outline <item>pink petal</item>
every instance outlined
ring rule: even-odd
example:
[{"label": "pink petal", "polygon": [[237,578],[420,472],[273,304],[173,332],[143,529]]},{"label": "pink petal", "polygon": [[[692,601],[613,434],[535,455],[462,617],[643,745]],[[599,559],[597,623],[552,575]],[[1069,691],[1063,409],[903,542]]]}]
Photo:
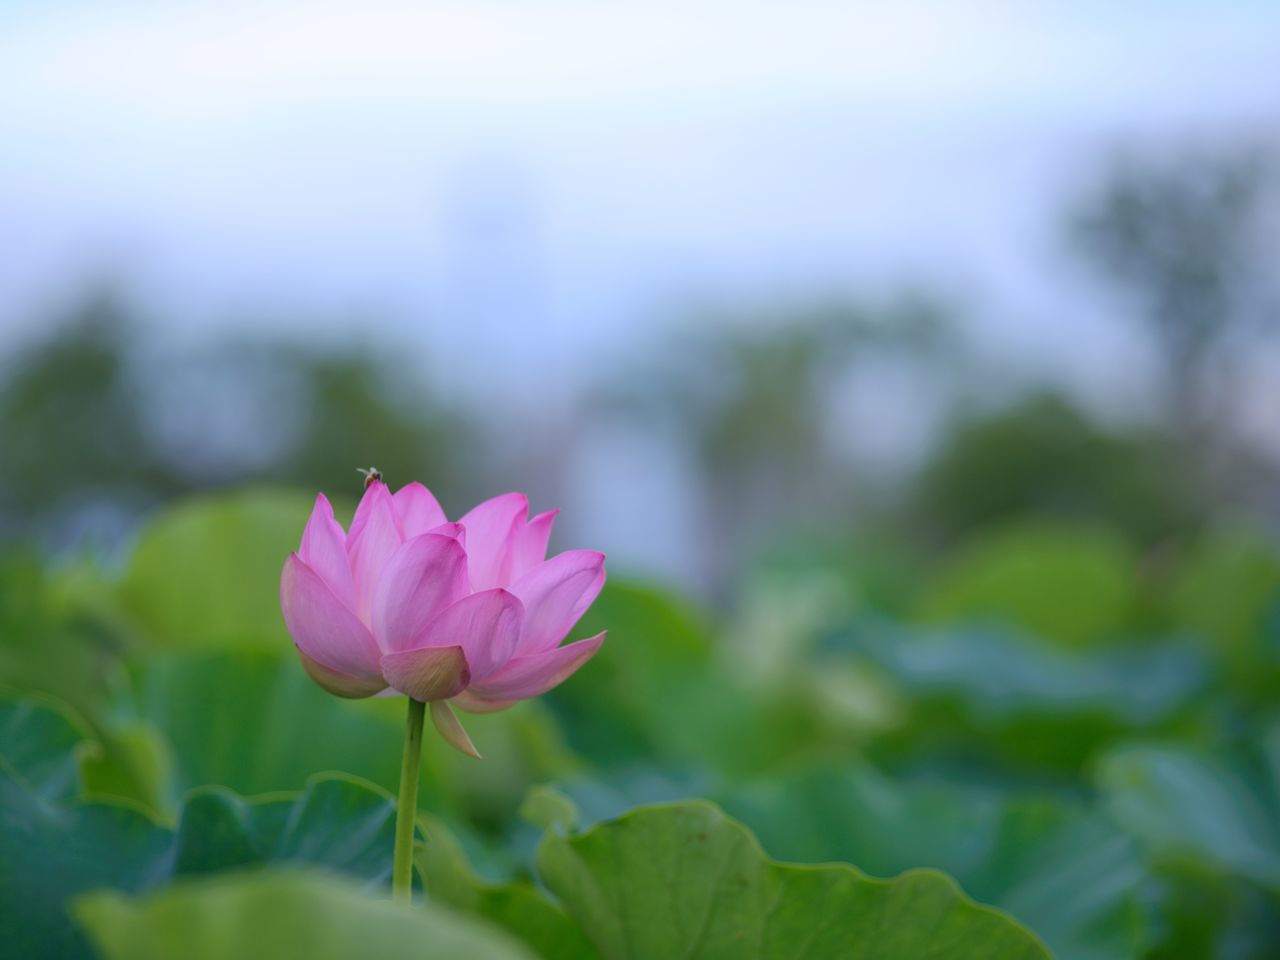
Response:
[{"label": "pink petal", "polygon": [[383,572],[403,540],[391,495],[383,483],[373,483],[366,491],[357,509],[347,540],[347,551],[350,561],[355,585],[356,611],[362,621],[370,625],[374,595]]},{"label": "pink petal", "polygon": [[512,700],[491,700],[475,693],[474,689],[468,687],[453,698],[450,702],[467,712],[481,714],[502,711],[514,705],[518,701]]},{"label": "pink petal", "polygon": [[513,659],[508,666],[482,683],[473,684],[466,693],[486,701],[507,701],[525,699],[540,695],[565,680],[597,652],[604,640],[605,632],[593,637],[551,650]]},{"label": "pink petal", "polygon": [[332,506],[323,493],[317,495],[314,507],[303,533],[298,555],[303,562],[318,574],[340,600],[353,611],[356,607],[354,582],[346,550],[346,535],[334,517]]},{"label": "pink petal", "polygon": [[364,698],[377,694],[386,688],[385,680],[380,676],[375,679],[365,679],[353,677],[331,670],[309,656],[298,647],[297,651],[305,671],[311,679],[324,689],[337,696],[352,699]]},{"label": "pink petal", "polygon": [[514,582],[545,560],[547,548],[553,524],[559,510],[551,510],[538,515],[522,527],[518,527],[511,554],[510,568],[508,575],[509,581]]},{"label": "pink petal", "polygon": [[444,740],[460,751],[476,759],[483,759],[446,700],[436,700],[430,702],[430,713],[434,725]]},{"label": "pink petal", "polygon": [[457,540],[465,547],[466,543],[465,529],[460,523],[454,522],[446,522],[425,532],[430,534],[448,537]]},{"label": "pink petal", "polygon": [[562,553],[536,566],[513,585],[511,589],[525,605],[524,627],[516,655],[523,656],[556,648],[598,595],[605,581],[604,555],[596,551],[578,550]]},{"label": "pink petal", "polygon": [[[375,506],[380,506],[385,498],[390,499],[390,492],[382,481],[375,481],[367,486],[354,514],[348,533],[348,541],[354,538],[368,523],[374,511]],[[395,514],[397,527],[399,523],[398,514]],[[394,501],[392,501],[394,514]]]},{"label": "pink petal", "polygon": [[463,648],[473,679],[482,679],[502,669],[511,658],[519,639],[523,614],[523,605],[514,595],[503,589],[497,588],[467,596],[441,611],[414,640],[412,648],[439,647],[455,644]]},{"label": "pink petal", "polygon": [[466,658],[460,646],[427,648],[387,654],[381,658],[381,672],[391,686],[414,699],[426,702],[451,698],[467,687],[470,677]]},{"label": "pink petal", "polygon": [[510,553],[517,530],[527,515],[529,502],[524,494],[510,493],[495,497],[480,504],[463,516],[459,522],[466,528],[468,561],[473,589],[478,591],[509,584]]},{"label": "pink petal", "polygon": [[342,603],[321,577],[295,554],[290,554],[285,563],[281,578],[281,606],[289,633],[300,651],[330,671],[359,681],[380,682],[379,658],[380,652],[371,634],[350,609]]},{"label": "pink petal", "polygon": [[372,623],[374,635],[383,652],[394,653],[419,645],[415,641],[430,621],[444,608],[465,596],[468,591],[467,562],[466,552],[458,540],[434,534],[424,534],[399,546],[382,572],[372,603]]},{"label": "pink petal", "polygon": [[446,515],[433,495],[422,483],[414,482],[404,486],[393,495],[393,502],[400,519],[402,531],[406,539],[414,537],[430,531],[446,522]]}]

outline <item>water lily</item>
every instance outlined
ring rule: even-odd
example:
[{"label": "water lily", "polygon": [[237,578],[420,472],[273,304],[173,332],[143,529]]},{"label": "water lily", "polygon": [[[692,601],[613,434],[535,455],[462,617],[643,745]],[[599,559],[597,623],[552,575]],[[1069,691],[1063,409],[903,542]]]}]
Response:
[{"label": "water lily", "polygon": [[513,492],[484,501],[452,524],[426,486],[412,482],[392,494],[376,470],[369,470],[364,493],[348,531],[342,530],[325,495],[319,493],[297,550],[285,560],[280,587],[283,616],[308,675],[327,691],[347,698],[404,694],[409,704],[397,816],[392,896],[401,901],[411,897],[413,841],[424,714],[428,704],[434,725],[446,741],[466,753],[480,757],[449,704],[475,712],[493,712],[549,690],[570,676],[600,648],[604,634],[561,646],[563,640],[597,596],[605,583],[604,554],[581,549],[545,558],[556,510],[530,517],[527,496]]},{"label": "water lily", "polygon": [[432,717],[443,736],[464,751],[475,752],[445,702],[475,712],[496,711],[545,692],[571,675],[599,649],[605,634],[561,646],[562,641],[601,590],[605,579],[604,556],[596,551],[574,550],[546,559],[547,544],[557,510],[528,518],[528,498],[514,492],[486,500],[451,524],[427,487],[413,482],[392,493],[380,479],[369,482],[347,533],[340,526],[325,495],[319,494],[297,551],[286,559],[281,580],[281,602],[285,621],[309,676],[328,691],[343,697],[402,694],[433,705]]}]

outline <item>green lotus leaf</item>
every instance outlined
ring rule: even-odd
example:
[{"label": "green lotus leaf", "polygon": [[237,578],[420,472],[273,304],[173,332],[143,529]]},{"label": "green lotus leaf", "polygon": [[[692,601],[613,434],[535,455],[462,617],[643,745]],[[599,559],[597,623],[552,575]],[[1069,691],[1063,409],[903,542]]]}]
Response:
[{"label": "green lotus leaf", "polygon": [[700,960],[819,957],[957,960],[998,957],[1004,960],[1047,960],[1049,953],[1033,934],[999,911],[973,903],[946,875],[930,870],[909,871],[893,880],[876,880],[847,865],[813,867],[782,864],[766,858],[753,835],[710,803],[694,801],[642,808],[570,838],[548,832],[538,853],[538,868],[543,881],[596,946],[604,960],[669,960],[672,956]]},{"label": "green lotus leaf", "polygon": [[339,877],[293,872],[267,871],[241,875],[229,874],[187,881],[138,898],[115,892],[99,892],[79,900],[74,907],[75,916],[105,960],[252,960],[258,958],[306,957],[310,960],[349,960],[354,957],[398,957],[449,960],[466,957],[488,960],[533,960],[533,953],[499,929],[438,906],[396,904],[374,896]]}]

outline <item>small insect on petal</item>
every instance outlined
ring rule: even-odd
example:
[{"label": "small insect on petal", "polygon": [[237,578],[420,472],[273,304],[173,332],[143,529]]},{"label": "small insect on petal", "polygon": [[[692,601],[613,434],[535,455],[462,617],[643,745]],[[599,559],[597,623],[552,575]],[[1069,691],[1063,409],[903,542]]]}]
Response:
[{"label": "small insect on petal", "polygon": [[372,484],[382,482],[383,478],[381,471],[374,467],[368,468],[357,468],[357,472],[364,476],[364,488],[367,490]]}]

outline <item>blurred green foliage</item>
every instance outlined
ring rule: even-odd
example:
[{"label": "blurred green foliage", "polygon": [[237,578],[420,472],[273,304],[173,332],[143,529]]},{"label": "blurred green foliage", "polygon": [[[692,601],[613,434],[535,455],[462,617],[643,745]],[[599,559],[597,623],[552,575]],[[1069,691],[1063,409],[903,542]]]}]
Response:
[{"label": "blurred green foliage", "polygon": [[1024,629],[1029,633],[1068,647],[1102,646],[1124,635],[1129,626],[1136,560],[1122,538],[1106,529],[1043,524],[992,530],[951,557],[924,594],[922,616],[930,622],[955,623],[994,617]]},{"label": "blurred green foliage", "polygon": [[1212,655],[1232,677],[1235,684],[1263,709],[1273,708],[1280,693],[1280,655],[1280,559],[1272,543],[1254,531],[1223,530],[1205,541],[1177,578],[1172,599],[1175,620],[1203,642]]},{"label": "blurred green foliage", "polygon": [[[718,617],[672,591],[614,577],[578,632],[610,631],[601,654],[543,701],[465,721],[486,760],[478,763],[432,740],[423,767],[424,840],[417,862],[436,903],[503,929],[543,956],[618,956],[631,911],[668,910],[658,890],[714,891],[710,933],[692,955],[727,956],[715,939],[754,896],[781,897],[776,923],[808,925],[807,904],[848,897],[847,916],[875,925],[884,896],[919,918],[936,908],[957,919],[957,945],[988,921],[938,876],[909,874],[886,887],[848,869],[794,874],[761,858],[742,827],[689,798],[710,798],[757,835],[768,854],[806,863],[842,861],[884,878],[921,866],[947,871],[968,895],[1009,912],[1061,955],[1085,960],[1265,958],[1280,915],[1280,761],[1275,690],[1280,557],[1261,539],[1224,530],[1187,541],[1153,581],[1139,553],[1094,528],[1033,524],[973,541],[918,578],[918,605],[892,618],[856,591],[856,578],[813,564],[760,567],[740,611]],[[310,498],[262,488],[189,499],[156,516],[119,573],[50,568],[21,553],[1,567],[0,683],[16,692],[0,702],[0,802],[16,833],[0,830],[0,857],[10,864],[41,858],[41,884],[0,890],[0,925],[57,954],[83,957],[90,941],[66,912],[81,892],[100,885],[143,898],[129,923],[160,923],[146,911],[187,874],[324,864],[367,884],[383,878],[403,719],[400,700],[340,701],[312,685],[277,623],[275,566],[293,544]],[[717,840],[744,885],[735,893],[678,858],[692,831]],[[633,956],[691,948],[682,920],[631,947]],[[650,865],[618,876],[601,851]],[[188,591],[188,582],[214,584],[226,607]],[[1016,926],[992,931],[1039,953]],[[171,896],[204,895],[180,882]],[[758,931],[768,956],[773,927]]]},{"label": "blurred green foliage", "polygon": [[279,575],[283,557],[297,548],[299,534],[311,512],[314,500],[304,495],[265,490],[259,494],[204,498],[186,503],[144,528],[134,548],[120,590],[122,606],[149,638],[161,643],[174,643],[183,648],[220,647],[230,642],[277,649],[288,640],[279,611]]},{"label": "blurred green foliage", "polygon": [[847,406],[847,389],[880,365],[900,365],[921,381],[952,386],[969,374],[950,311],[940,302],[912,292],[880,302],[821,299],[745,310],[707,309],[654,346],[651,357],[629,364],[626,376],[610,378],[593,401],[617,424],[660,433],[668,446],[697,467],[691,479],[701,511],[702,550],[720,588],[725,574],[743,571],[749,559],[784,531],[848,529],[864,505],[851,495],[861,474],[857,456],[834,441],[833,418]]}]

